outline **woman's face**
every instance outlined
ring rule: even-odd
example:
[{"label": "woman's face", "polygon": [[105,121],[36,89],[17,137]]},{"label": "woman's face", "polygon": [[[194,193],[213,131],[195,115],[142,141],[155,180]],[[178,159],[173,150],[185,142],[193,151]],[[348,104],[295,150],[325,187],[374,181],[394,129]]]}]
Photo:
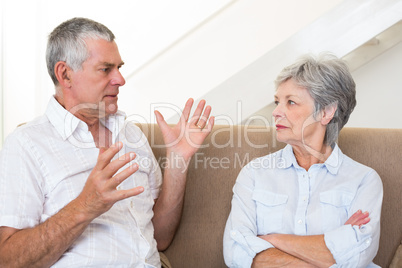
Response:
[{"label": "woman's face", "polygon": [[322,125],[314,117],[314,101],[306,88],[298,86],[292,78],[280,84],[275,95],[275,103],[277,106],[273,112],[277,133],[277,137],[278,141],[295,145],[310,144],[310,141],[314,141],[314,136],[321,137],[318,135],[322,134]]}]

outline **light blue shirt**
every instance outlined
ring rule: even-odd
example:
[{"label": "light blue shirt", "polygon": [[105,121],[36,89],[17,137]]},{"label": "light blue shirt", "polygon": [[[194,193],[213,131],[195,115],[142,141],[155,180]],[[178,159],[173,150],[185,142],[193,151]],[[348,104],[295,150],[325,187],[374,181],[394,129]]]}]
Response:
[{"label": "light blue shirt", "polygon": [[[343,154],[337,145],[325,163],[312,165],[308,171],[298,165],[291,146],[287,145],[284,149],[272,154],[253,160],[241,170],[233,189],[232,209],[228,218],[224,235],[224,256],[226,265],[230,267],[250,267],[256,254],[274,246],[257,236],[274,233],[302,235],[313,235],[324,234],[325,243],[335,259],[336,263],[333,267],[379,267],[371,262],[378,252],[380,233],[380,221],[383,191],[381,179],[374,170],[355,161]],[[370,222],[359,229],[359,226],[343,225],[358,209],[369,212]]]}]

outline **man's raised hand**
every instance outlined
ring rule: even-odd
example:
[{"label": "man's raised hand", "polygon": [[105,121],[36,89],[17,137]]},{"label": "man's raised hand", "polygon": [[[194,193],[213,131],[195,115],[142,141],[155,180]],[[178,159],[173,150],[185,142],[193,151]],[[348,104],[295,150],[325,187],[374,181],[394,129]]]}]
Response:
[{"label": "man's raised hand", "polygon": [[200,101],[190,120],[190,113],[194,100],[190,98],[186,103],[179,121],[173,128],[168,125],[159,111],[155,111],[156,119],[162,133],[164,141],[167,147],[167,152],[183,157],[185,160],[189,160],[194,154],[211,131],[214,124],[214,116],[209,117],[211,112],[211,106],[205,106],[206,103],[204,99]]},{"label": "man's raised hand", "polygon": [[120,169],[130,162],[137,156],[132,152],[127,153],[112,161],[113,157],[120,151],[123,145],[120,141],[107,149],[103,148],[100,149],[96,165],[89,176],[83,189],[77,200],[81,206],[83,212],[91,218],[95,218],[109,210],[117,201],[140,194],[145,189],[141,186],[125,190],[117,190],[117,186],[119,185],[138,170],[138,164],[134,163],[130,165],[119,173],[117,173]]}]

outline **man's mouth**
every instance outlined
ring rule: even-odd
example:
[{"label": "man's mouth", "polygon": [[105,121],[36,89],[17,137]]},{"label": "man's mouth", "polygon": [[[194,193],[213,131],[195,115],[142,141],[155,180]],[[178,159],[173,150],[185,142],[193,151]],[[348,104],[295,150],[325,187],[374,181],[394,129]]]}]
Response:
[{"label": "man's mouth", "polygon": [[116,94],[112,94],[114,95],[106,95],[103,97],[108,98],[117,98],[118,95]]}]

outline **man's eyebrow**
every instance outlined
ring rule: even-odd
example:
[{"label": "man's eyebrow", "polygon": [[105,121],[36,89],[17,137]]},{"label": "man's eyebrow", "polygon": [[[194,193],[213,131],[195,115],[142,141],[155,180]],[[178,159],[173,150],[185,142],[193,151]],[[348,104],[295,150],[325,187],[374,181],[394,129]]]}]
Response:
[{"label": "man's eyebrow", "polygon": [[[102,65],[108,67],[112,67],[116,66],[115,64],[107,62],[104,62],[99,65]],[[125,63],[122,61],[118,66],[123,66]]]}]

